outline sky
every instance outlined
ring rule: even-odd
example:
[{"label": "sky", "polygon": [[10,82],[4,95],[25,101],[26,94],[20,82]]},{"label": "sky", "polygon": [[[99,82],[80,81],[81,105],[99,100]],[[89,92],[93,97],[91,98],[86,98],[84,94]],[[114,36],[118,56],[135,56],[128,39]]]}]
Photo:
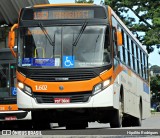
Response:
[{"label": "sky", "polygon": [[[150,66],[155,65],[156,65],[160,66],[160,54],[159,56],[158,51],[156,47],[154,48],[154,52],[150,53],[149,56],[149,63],[152,65]],[[73,3],[76,1],[74,0],[50,0],[48,1],[52,4],[57,3]],[[101,0],[94,0],[95,5],[96,4],[100,4]]]}]

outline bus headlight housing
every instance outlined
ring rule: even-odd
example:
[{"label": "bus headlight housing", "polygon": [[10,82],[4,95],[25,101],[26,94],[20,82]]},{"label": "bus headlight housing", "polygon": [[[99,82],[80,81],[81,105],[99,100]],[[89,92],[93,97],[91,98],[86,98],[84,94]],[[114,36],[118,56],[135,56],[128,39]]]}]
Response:
[{"label": "bus headlight housing", "polygon": [[31,89],[30,87],[25,85],[24,83],[20,82],[18,82],[18,88],[19,88],[26,93],[30,95],[31,95],[32,90]]},{"label": "bus headlight housing", "polygon": [[32,92],[30,87],[26,86],[24,87],[24,91],[31,94],[31,92]]},{"label": "bus headlight housing", "polygon": [[102,89],[102,83],[95,85],[95,86],[93,90],[93,94],[95,94],[101,91]]},{"label": "bus headlight housing", "polygon": [[111,79],[107,79],[109,80],[106,80],[103,82],[96,85],[95,86],[93,89],[93,94],[97,94],[98,93],[107,87],[108,87],[109,83],[110,85]]}]

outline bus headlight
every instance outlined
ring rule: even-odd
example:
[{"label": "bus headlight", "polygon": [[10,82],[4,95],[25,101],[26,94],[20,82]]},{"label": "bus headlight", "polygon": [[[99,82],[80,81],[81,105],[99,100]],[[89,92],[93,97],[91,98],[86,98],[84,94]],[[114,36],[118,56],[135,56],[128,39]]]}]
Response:
[{"label": "bus headlight", "polygon": [[27,86],[21,82],[18,82],[18,88],[19,88],[26,93],[30,95],[31,95],[32,90],[31,89],[29,86]]},{"label": "bus headlight", "polygon": [[109,79],[99,84],[95,85],[95,87],[93,89],[93,94],[96,94],[101,91],[107,87],[108,87],[109,83],[110,85],[111,79]]},{"label": "bus headlight", "polygon": [[103,82],[103,88],[105,88],[110,84],[111,80],[109,79]]},{"label": "bus headlight", "polygon": [[94,87],[93,92],[93,94],[95,94],[101,91],[102,89],[102,84],[100,84],[102,83],[98,84]]},{"label": "bus headlight", "polygon": [[30,94],[32,93],[30,92],[32,92],[30,87],[26,86],[24,87],[24,91]]},{"label": "bus headlight", "polygon": [[24,89],[24,84],[20,82],[18,82],[18,86],[20,89]]}]

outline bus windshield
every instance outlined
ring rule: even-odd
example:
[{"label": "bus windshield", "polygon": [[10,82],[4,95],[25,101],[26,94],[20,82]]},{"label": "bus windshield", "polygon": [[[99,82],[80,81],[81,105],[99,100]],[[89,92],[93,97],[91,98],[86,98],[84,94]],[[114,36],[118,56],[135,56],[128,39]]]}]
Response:
[{"label": "bus windshield", "polygon": [[[79,25],[80,26],[57,26],[47,27],[43,26],[43,29],[41,26],[37,27],[24,27],[20,29],[18,54],[18,66],[30,67],[51,68],[73,68],[94,67],[98,67],[106,65],[110,63],[110,46],[108,45],[109,37],[105,37],[109,35],[106,33],[107,27],[100,25],[92,26],[86,25],[83,31],[81,31],[83,26]],[[78,37],[78,41],[76,40]],[[76,46],[75,44],[76,41]]]}]

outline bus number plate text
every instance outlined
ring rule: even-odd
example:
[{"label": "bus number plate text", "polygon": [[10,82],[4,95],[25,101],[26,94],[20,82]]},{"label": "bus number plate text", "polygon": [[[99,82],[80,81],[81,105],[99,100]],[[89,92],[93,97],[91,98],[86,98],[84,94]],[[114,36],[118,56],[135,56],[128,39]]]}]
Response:
[{"label": "bus number plate text", "polygon": [[54,98],[54,103],[70,103],[70,98]]},{"label": "bus number plate text", "polygon": [[8,121],[13,120],[17,120],[17,117],[15,116],[9,116],[5,117],[5,120]]}]

